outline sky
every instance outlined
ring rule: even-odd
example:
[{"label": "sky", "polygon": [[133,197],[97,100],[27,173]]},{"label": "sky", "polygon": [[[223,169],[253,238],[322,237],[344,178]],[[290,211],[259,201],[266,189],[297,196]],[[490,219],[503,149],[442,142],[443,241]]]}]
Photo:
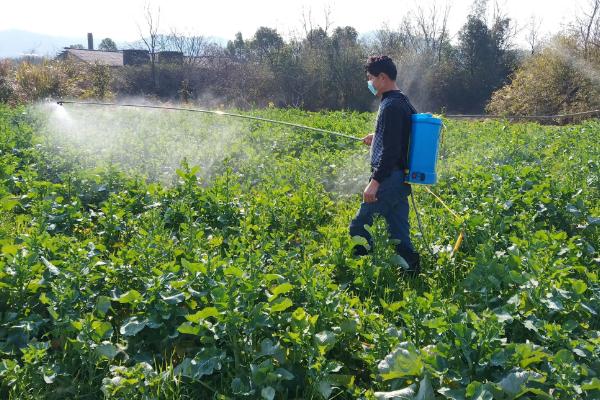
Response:
[{"label": "sky", "polygon": [[[103,38],[110,37],[117,42],[131,42],[140,38],[138,26],[144,26],[144,6],[148,3],[153,10],[160,8],[160,31],[167,34],[173,27],[182,32],[232,40],[236,32],[241,31],[244,37],[249,38],[260,25],[275,28],[287,39],[294,32],[302,32],[302,15],[310,15],[314,25],[324,25],[324,9],[329,8],[332,26],[353,26],[361,33],[367,33],[378,29],[386,22],[392,29],[399,25],[403,17],[419,4],[426,9],[436,2],[439,8],[450,3],[449,27],[453,34],[464,24],[473,0],[385,0],[381,2],[346,0],[302,0],[298,1],[274,0],[210,0],[101,0],[93,2],[80,0],[41,0],[37,1],[27,0],[11,1],[3,0],[0,16],[0,31],[16,29],[58,36],[81,37],[80,43],[86,45],[86,32],[93,32],[96,44]],[[540,31],[544,34],[556,32],[575,18],[577,11],[590,0],[498,0],[502,9],[522,27],[526,26],[533,15],[541,22]],[[524,46],[525,28],[516,41]]]}]

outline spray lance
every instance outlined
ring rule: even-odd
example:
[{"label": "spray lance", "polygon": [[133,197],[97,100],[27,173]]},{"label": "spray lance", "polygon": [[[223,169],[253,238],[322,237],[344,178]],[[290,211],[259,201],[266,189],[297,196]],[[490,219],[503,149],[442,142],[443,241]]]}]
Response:
[{"label": "spray lance", "polygon": [[[407,183],[423,185],[434,185],[437,181],[436,167],[441,131],[443,125],[441,119],[437,118],[430,114],[412,114],[412,125],[409,149],[409,172],[407,176]],[[104,106],[141,108],[184,111],[225,116],[258,121],[288,126],[296,128],[318,132],[362,142],[361,138],[342,133],[278,120],[214,110],[165,106],[159,106],[135,104],[125,104],[101,102],[84,102],[65,100],[57,100],[58,105],[70,104]],[[421,234],[428,250],[433,255],[431,248],[424,235],[420,218],[413,195],[411,195],[413,205]],[[451,257],[457,252],[464,238],[464,231],[462,229],[452,250]],[[425,186],[426,190],[434,196],[455,218],[460,219],[435,193]]]},{"label": "spray lance", "polygon": [[103,106],[126,107],[171,110],[202,113],[232,117],[254,120],[276,124],[284,125],[307,130],[315,131],[358,141],[362,141],[362,139],[349,135],[333,131],[316,128],[288,122],[269,119],[265,118],[227,112],[216,110],[210,110],[191,108],[187,108],[168,106],[155,106],[151,105],[129,104],[94,102],[84,102],[60,100],[56,103],[61,106],[64,104],[92,105]]}]

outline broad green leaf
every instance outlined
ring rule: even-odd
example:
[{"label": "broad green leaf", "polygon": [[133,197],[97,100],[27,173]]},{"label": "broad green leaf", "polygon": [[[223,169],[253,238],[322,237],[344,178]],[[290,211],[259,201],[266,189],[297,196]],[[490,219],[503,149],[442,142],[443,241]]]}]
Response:
[{"label": "broad green leaf", "polygon": [[22,246],[18,245],[3,245],[1,250],[3,254],[15,255]]},{"label": "broad green leaf", "polygon": [[76,330],[81,331],[83,328],[83,324],[81,320],[76,320],[78,321],[72,321],[71,324]]},{"label": "broad green leaf", "polygon": [[445,387],[438,389],[438,393],[442,394],[446,399],[455,400],[466,400],[465,395],[465,390],[463,389],[452,389]]},{"label": "broad green leaf", "polygon": [[180,169],[176,169],[176,171],[175,171],[178,176],[185,180],[187,177],[187,176],[186,172]]},{"label": "broad green leaf", "polygon": [[184,268],[193,273],[200,273],[205,274],[207,273],[207,269],[205,265],[201,263],[193,263],[188,261],[184,258],[181,258],[181,264]]},{"label": "broad green leaf", "polygon": [[113,329],[111,324],[109,322],[103,321],[93,321],[91,326],[101,339],[102,338],[109,333],[112,334]]},{"label": "broad green leaf", "polygon": [[533,331],[538,332],[538,328],[535,326],[534,321],[528,319],[523,322],[524,327],[528,329]]},{"label": "broad green leaf", "polygon": [[549,309],[555,311],[560,311],[564,308],[561,301],[553,297],[549,297],[541,300],[542,303],[546,304]]},{"label": "broad green leaf", "polygon": [[422,321],[423,325],[431,329],[435,329],[439,331],[445,331],[448,326],[448,322],[447,322],[445,317],[439,317],[431,319]]},{"label": "broad green leaf", "polygon": [[42,367],[43,372],[43,376],[44,382],[47,384],[53,384],[57,376],[57,373],[53,368],[49,367]]},{"label": "broad green leaf", "polygon": [[173,305],[178,304],[184,301],[185,297],[184,293],[181,293],[181,292],[171,296],[165,296],[161,293],[160,295],[163,301],[164,301],[168,304]]},{"label": "broad green leaf", "polygon": [[51,274],[56,276],[60,274],[60,270],[50,262],[44,257],[42,257],[44,256],[40,257],[43,263],[47,268],[47,269]]},{"label": "broad green leaf", "polygon": [[357,332],[357,331],[359,324],[357,320],[351,319],[347,319],[349,320],[345,320],[340,323],[340,328],[342,332],[347,333],[353,333]]},{"label": "broad green leaf", "polygon": [[366,238],[365,238],[361,236],[353,236],[351,239],[354,244],[363,246],[368,250],[370,250],[370,246]]},{"label": "broad green leaf", "polygon": [[375,392],[374,395],[377,400],[413,400],[417,392],[416,386],[417,385],[413,384],[403,389],[387,392]]},{"label": "broad green leaf", "polygon": [[58,320],[60,317],[58,313],[56,312],[52,306],[48,306],[47,309],[47,310],[52,318],[55,320]]},{"label": "broad green leaf", "polygon": [[0,208],[5,211],[10,211],[19,204],[19,200],[17,198],[9,197],[8,196],[1,199],[0,200]]},{"label": "broad green leaf", "polygon": [[421,381],[419,385],[419,390],[417,394],[414,399],[415,400],[435,400],[435,395],[430,381],[428,376],[426,374],[425,376]]},{"label": "broad green leaf", "polygon": [[290,372],[287,370],[283,368],[277,368],[275,371],[276,374],[279,379],[288,380],[292,380],[294,379],[294,375]]},{"label": "broad green leaf", "polygon": [[287,293],[292,290],[294,286],[289,283],[284,283],[279,285],[272,289],[272,293],[274,297]]},{"label": "broad green leaf", "polygon": [[410,267],[408,263],[405,258],[400,255],[396,254],[394,254],[391,258],[391,263],[396,266],[398,266],[406,270],[410,269]]},{"label": "broad green leaf", "polygon": [[279,348],[279,344],[274,345],[271,339],[266,338],[261,341],[261,346],[260,355],[274,355]]},{"label": "broad green leaf", "polygon": [[316,333],[315,336],[315,343],[318,345],[325,346],[329,346],[329,347],[334,345],[336,341],[336,336],[334,332],[328,331],[321,331],[323,332]]},{"label": "broad green leaf", "polygon": [[178,327],[178,331],[183,334],[198,335],[199,335],[201,331],[201,327],[199,325],[190,323],[191,322],[184,322]]},{"label": "broad green leaf", "polygon": [[273,302],[273,303],[270,309],[272,313],[273,312],[281,312],[286,310],[293,305],[293,302],[288,298],[280,298]]},{"label": "broad green leaf", "polygon": [[103,343],[97,346],[95,350],[98,354],[111,360],[115,358],[119,351],[118,348],[109,342],[103,342]]},{"label": "broad green leaf", "polygon": [[575,362],[573,355],[569,350],[565,349],[561,349],[554,355],[553,360],[553,361],[558,363],[561,364],[571,364]]},{"label": "broad green leaf", "polygon": [[306,313],[305,311],[302,307],[298,307],[292,314],[292,318],[295,320],[300,321],[305,319],[307,314]]},{"label": "broad green leaf", "polygon": [[584,293],[587,289],[587,285],[584,281],[575,279],[571,279],[570,282],[572,287],[575,292],[576,293],[580,295]]},{"label": "broad green leaf", "polygon": [[328,399],[331,395],[333,389],[330,383],[326,381],[320,381],[318,385],[318,389],[319,393],[324,397],[322,398]]},{"label": "broad green leaf", "polygon": [[265,274],[264,277],[265,281],[270,282],[276,280],[282,280],[286,279],[282,276],[283,275],[270,273],[271,274]]},{"label": "broad green leaf", "polygon": [[423,369],[423,363],[416,347],[411,342],[402,342],[398,348],[388,355],[379,363],[378,368],[381,376],[383,380],[387,380],[411,376],[420,376]]},{"label": "broad green leaf", "polygon": [[582,389],[587,391],[594,390],[600,390],[600,380],[596,377],[595,377],[590,380],[583,383],[581,386]]},{"label": "broad green leaf", "polygon": [[119,297],[117,301],[124,304],[135,303],[141,302],[143,299],[143,297],[137,290],[133,289],[123,294]]},{"label": "broad green leaf", "polygon": [[509,323],[513,321],[513,319],[512,315],[508,312],[504,310],[500,310],[495,313],[495,314],[499,322],[504,323],[504,322],[508,322]]},{"label": "broad green leaf", "polygon": [[222,361],[225,357],[225,353],[213,348],[208,348],[200,351],[193,359],[185,358],[180,364],[175,367],[173,371],[175,375],[181,375],[193,379],[199,379],[207,375],[211,375],[216,370],[220,370],[222,366]]},{"label": "broad green leaf", "polygon": [[470,399],[477,400],[493,400],[493,395],[490,391],[488,385],[477,381],[473,381],[467,386],[466,393],[466,397]]},{"label": "broad green leaf", "polygon": [[528,366],[540,362],[544,360],[548,357],[548,354],[541,350],[539,346],[534,345],[530,343],[523,343],[515,345],[515,351],[517,355],[521,357],[520,366],[525,369]]},{"label": "broad green leaf", "polygon": [[224,268],[223,272],[225,276],[234,276],[238,278],[242,278],[244,276],[244,272],[239,268],[234,266],[230,266],[225,268]]},{"label": "broad green leaf", "polygon": [[219,320],[220,316],[220,315],[218,311],[215,307],[207,307],[193,314],[187,315],[185,317],[187,320],[193,323],[198,323],[202,320],[203,320],[209,317],[213,317]]},{"label": "broad green leaf", "polygon": [[539,381],[542,379],[542,375],[532,371],[518,371],[507,374],[498,384],[498,385],[504,392],[510,396],[517,396],[526,386],[529,381]]},{"label": "broad green leaf", "polygon": [[208,240],[208,244],[212,247],[218,247],[222,245],[223,241],[223,237],[219,236],[209,236]]},{"label": "broad green leaf", "polygon": [[111,300],[108,296],[104,296],[100,295],[102,296],[98,296],[96,300],[96,304],[95,308],[98,313],[101,317],[104,317],[110,308],[111,306]]},{"label": "broad green leaf", "polygon": [[266,386],[268,387],[264,387],[261,391],[261,397],[266,400],[273,400],[275,396],[275,389],[270,386]]},{"label": "broad green leaf", "polygon": [[354,375],[342,374],[329,374],[328,378],[327,379],[331,384],[337,386],[347,387],[349,388],[353,386],[355,381],[355,377]]},{"label": "broad green leaf", "polygon": [[134,336],[142,330],[143,330],[146,325],[148,321],[147,319],[141,319],[136,316],[126,319],[120,329],[120,333],[125,336]]}]

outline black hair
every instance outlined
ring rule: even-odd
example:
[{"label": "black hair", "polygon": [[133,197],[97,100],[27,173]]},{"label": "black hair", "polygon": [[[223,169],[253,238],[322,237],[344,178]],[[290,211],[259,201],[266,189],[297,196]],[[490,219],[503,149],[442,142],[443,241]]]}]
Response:
[{"label": "black hair", "polygon": [[365,71],[374,76],[378,76],[382,72],[386,74],[390,79],[395,81],[397,76],[397,69],[393,61],[390,57],[383,55],[378,56],[373,56],[369,57],[365,66]]}]

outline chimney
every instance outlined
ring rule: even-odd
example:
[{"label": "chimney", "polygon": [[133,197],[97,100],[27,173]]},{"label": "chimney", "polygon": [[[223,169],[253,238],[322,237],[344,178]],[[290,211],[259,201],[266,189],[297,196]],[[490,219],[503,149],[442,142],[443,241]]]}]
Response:
[{"label": "chimney", "polygon": [[88,33],[87,35],[88,43],[88,50],[94,50],[93,40],[93,36],[92,33]]}]

